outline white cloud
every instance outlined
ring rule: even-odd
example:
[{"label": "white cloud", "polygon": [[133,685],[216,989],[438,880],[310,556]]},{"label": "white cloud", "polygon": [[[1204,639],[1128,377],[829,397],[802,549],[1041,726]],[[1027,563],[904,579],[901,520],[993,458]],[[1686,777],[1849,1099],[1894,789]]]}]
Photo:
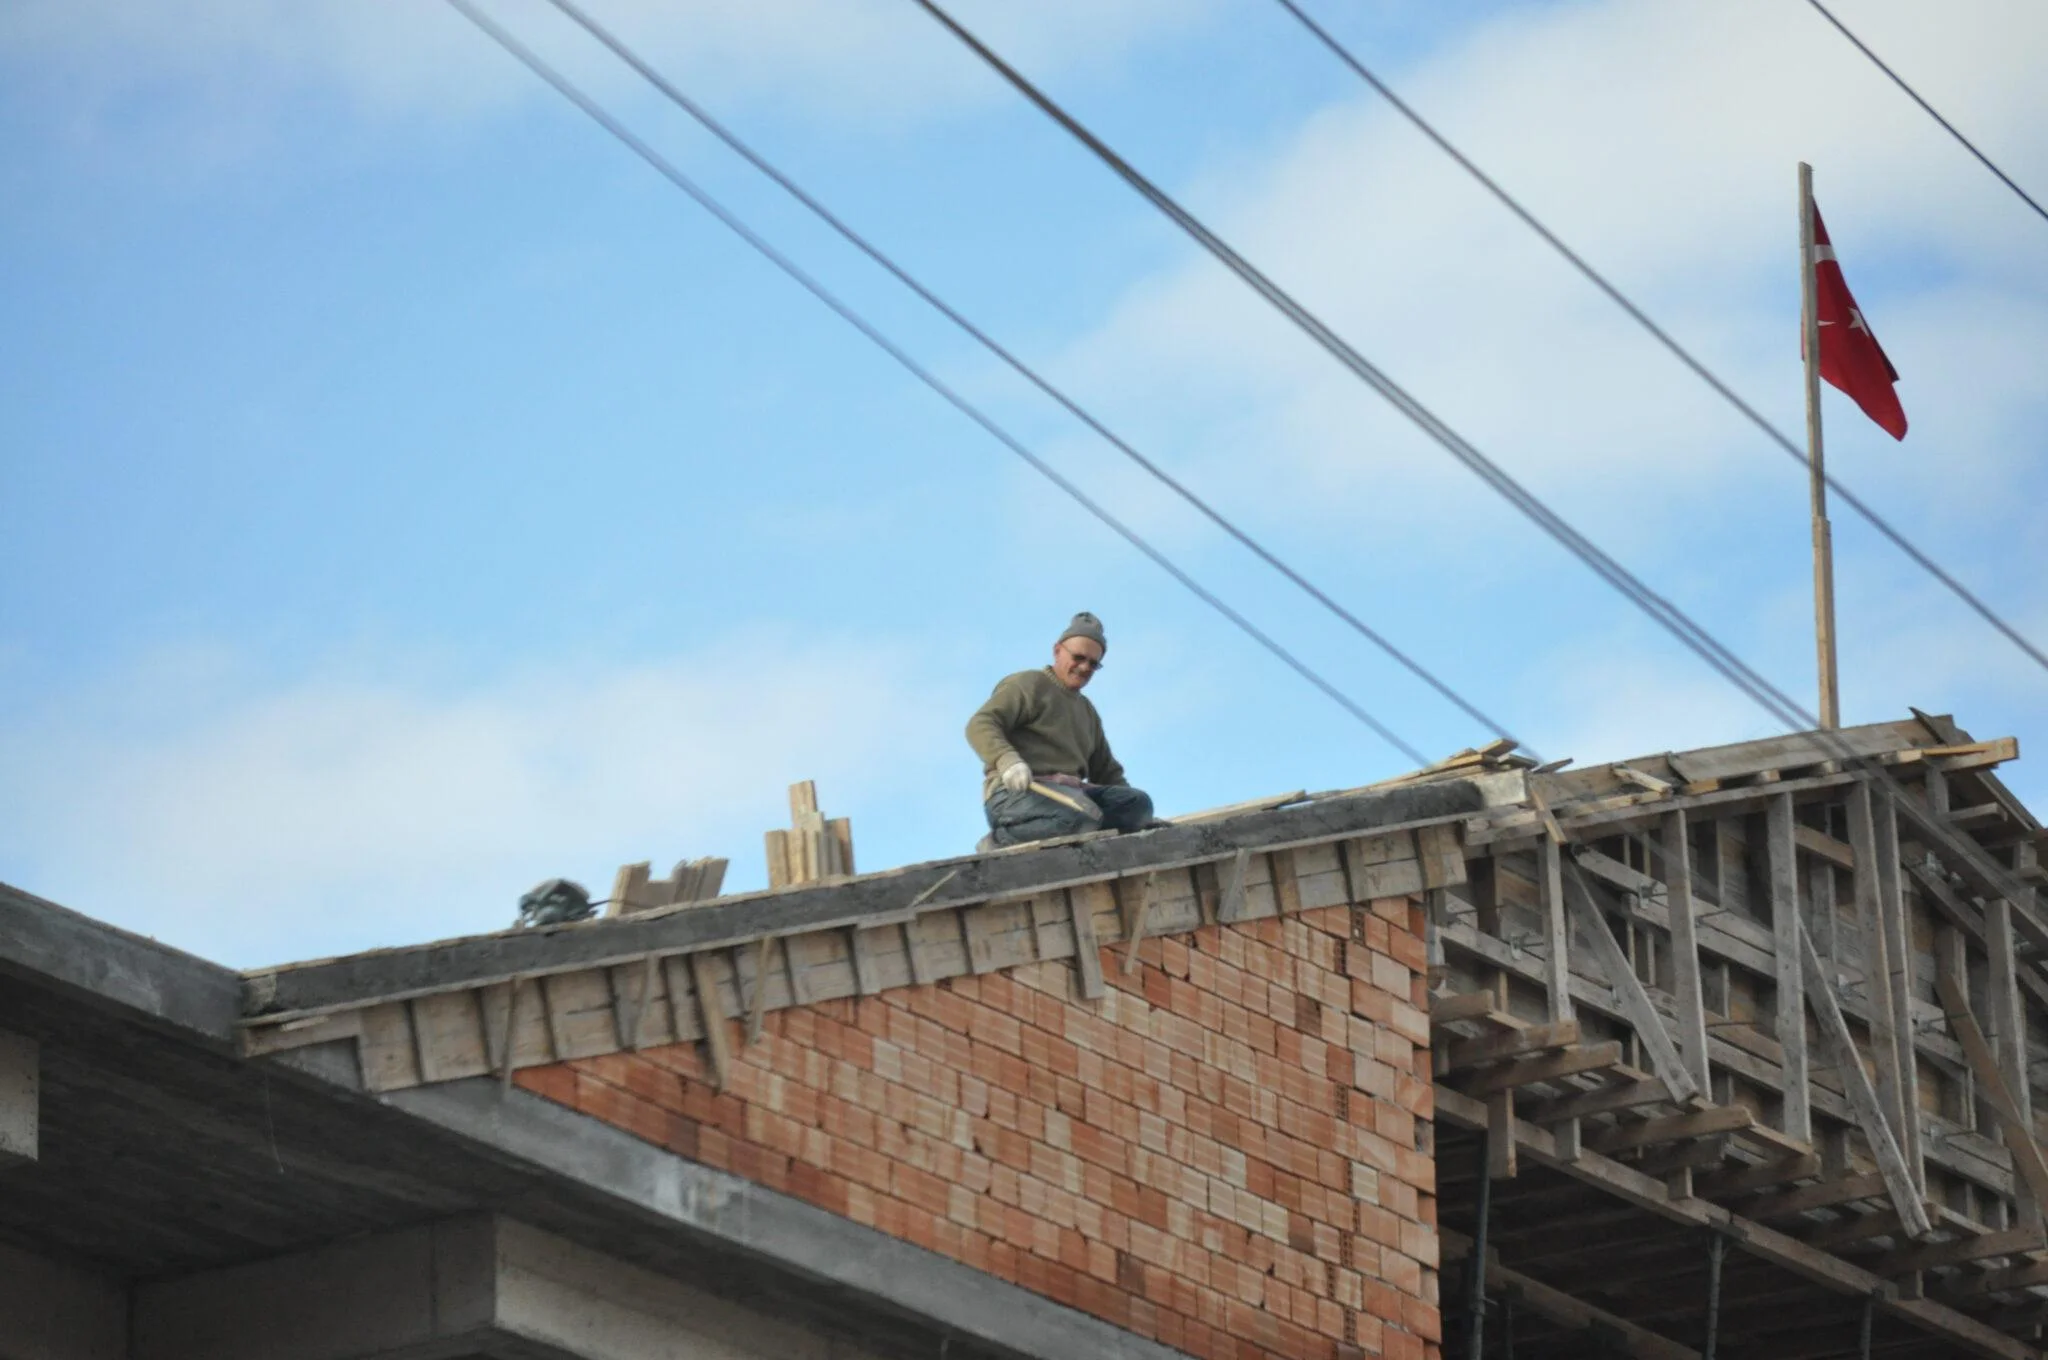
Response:
[{"label": "white cloud", "polygon": [[[223,116],[303,93],[339,97],[368,115],[469,114],[549,94],[447,5],[422,0],[17,0],[0,10],[0,57],[67,70],[67,95],[90,108],[145,90],[170,90],[215,104]],[[890,0],[588,0],[587,9],[671,77],[715,100],[753,97],[808,113],[901,117],[992,99],[1000,94],[963,49],[911,6]],[[1113,67],[1144,35],[1195,22],[1210,6],[1175,0],[1053,0],[1027,6],[961,5],[962,17],[1022,60],[1071,67]],[[541,0],[477,0],[480,8],[605,97],[638,82]]]},{"label": "white cloud", "polygon": [[788,821],[780,790],[796,778],[817,777],[833,810],[899,805],[913,817],[930,785],[972,787],[961,772],[951,724],[932,736],[925,683],[875,668],[869,648],[840,643],[800,646],[765,635],[737,635],[656,662],[606,666],[569,657],[475,683],[452,684],[396,667],[339,669],[281,685],[256,684],[229,655],[200,653],[161,658],[0,729],[0,764],[15,774],[0,788],[0,859],[9,878],[83,911],[241,966],[507,926],[518,894],[545,876],[570,875],[603,897],[617,863],[652,858],[659,874],[681,856],[729,855],[733,881],[760,879],[760,831]]}]

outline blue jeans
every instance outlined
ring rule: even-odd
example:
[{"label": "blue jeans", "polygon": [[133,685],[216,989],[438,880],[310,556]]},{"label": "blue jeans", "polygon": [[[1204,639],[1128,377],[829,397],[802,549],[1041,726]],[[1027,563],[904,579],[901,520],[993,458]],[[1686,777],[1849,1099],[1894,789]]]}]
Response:
[{"label": "blue jeans", "polygon": [[1030,790],[1014,792],[998,787],[984,804],[993,842],[1000,847],[1078,834],[1094,830],[1137,831],[1153,821],[1153,801],[1141,790],[1125,786],[1078,787],[1061,785],[1062,793],[1097,809],[1100,815],[1094,818]]}]

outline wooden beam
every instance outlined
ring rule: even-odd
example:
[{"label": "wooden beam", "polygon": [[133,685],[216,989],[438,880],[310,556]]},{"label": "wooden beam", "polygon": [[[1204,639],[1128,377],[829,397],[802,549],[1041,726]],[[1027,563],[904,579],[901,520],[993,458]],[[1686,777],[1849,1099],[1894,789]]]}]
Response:
[{"label": "wooden beam", "polygon": [[1612,1068],[1623,1061],[1622,1046],[1618,1040],[1601,1043],[1574,1046],[1553,1054],[1522,1059],[1483,1071],[1461,1085],[1468,1094],[1481,1097],[1545,1081],[1555,1081],[1566,1076]]},{"label": "wooden beam", "polygon": [[1795,827],[1795,842],[1798,847],[1842,868],[1853,870],[1857,863],[1853,845],[1842,842],[1811,826],[1800,824]]},{"label": "wooden beam", "polygon": [[2048,1285],[2048,1261],[2032,1261],[2027,1264],[1979,1274],[1966,1275],[1947,1282],[1943,1292],[1948,1295],[1969,1297],[1992,1293],[2008,1292]]},{"label": "wooden beam", "polygon": [[1982,1097],[1992,1106],[2004,1134],[2016,1177],[2026,1184],[2036,1213],[2022,1226],[2039,1231],[2041,1210],[2048,1209],[2048,1169],[2023,1107],[2014,1096],[1993,1050],[1974,1018],[1962,981],[1945,967],[1937,972],[1937,988],[1950,1026],[1960,1042],[1979,1085]]},{"label": "wooden beam", "polygon": [[[1497,1285],[1499,1293],[1513,1296],[1518,1306],[1571,1331],[1598,1331],[1611,1345],[1610,1353],[1628,1356],[1635,1360],[1700,1360],[1698,1352],[1498,1263],[1489,1250],[1486,1271],[1488,1281]],[[1448,1261],[1468,1259],[1472,1251],[1471,1238],[1449,1229],[1439,1229],[1442,1255]]]},{"label": "wooden beam", "polygon": [[1690,854],[1686,815],[1682,807],[1668,814],[1661,825],[1660,842],[1671,942],[1679,1052],[1684,1067],[1702,1093],[1710,1092],[1712,1087],[1705,1021],[1703,984],[1695,926]]},{"label": "wooden beam", "polygon": [[1546,950],[1544,964],[1548,1013],[1551,1020],[1561,1022],[1573,1019],[1573,1005],[1570,990],[1570,929],[1567,923],[1567,909],[1561,881],[1561,851],[1557,841],[1546,839],[1538,846],[1540,907],[1543,915]]},{"label": "wooden beam", "polygon": [[1795,1181],[1809,1179],[1823,1174],[1822,1157],[1808,1154],[1800,1156],[1766,1161],[1746,1166],[1731,1167],[1699,1179],[1695,1193],[1707,1197],[1722,1197],[1747,1193],[1761,1189],[1770,1189]]},{"label": "wooden beam", "polygon": [[1453,1042],[1442,1050],[1440,1072],[1449,1073],[1477,1066],[1568,1047],[1580,1041],[1580,1031],[1577,1021],[1563,1021],[1531,1026],[1520,1030],[1509,1030]]},{"label": "wooden beam", "polygon": [[1806,1040],[1804,987],[1800,942],[1802,930],[1797,879],[1792,796],[1783,793],[1771,801],[1767,814],[1765,854],[1773,931],[1776,992],[1776,1037],[1782,1049],[1781,1065],[1784,1075],[1781,1130],[1802,1143],[1812,1143],[1812,1126],[1809,1064]]},{"label": "wooden beam", "polygon": [[1885,1196],[1887,1189],[1881,1173],[1867,1173],[1823,1182],[1763,1197],[1740,1206],[1739,1212],[1747,1217],[1764,1220]]},{"label": "wooden beam", "polygon": [[1671,1101],[1670,1092],[1662,1081],[1654,1077],[1638,1076],[1593,1090],[1543,1103],[1530,1111],[1529,1122],[1545,1125]]},{"label": "wooden beam", "polygon": [[1299,913],[1302,909],[1295,853],[1291,850],[1279,850],[1268,854],[1277,914],[1284,916]]},{"label": "wooden beam", "polygon": [[1754,1113],[1742,1106],[1720,1106],[1707,1109],[1617,1126],[1588,1137],[1585,1142],[1589,1149],[1606,1155],[1676,1141],[1729,1133],[1749,1128],[1755,1121]]},{"label": "wooden beam", "polygon": [[1494,1179],[1515,1179],[1519,1170],[1518,1143],[1513,1130],[1514,1120],[1513,1091],[1503,1090],[1489,1097],[1484,1101],[1489,1135],[1486,1146],[1488,1155],[1487,1175]]},{"label": "wooden beam", "polygon": [[1688,1070],[1664,1026],[1662,1018],[1613,934],[1578,866],[1574,862],[1570,867],[1565,893],[1583,937],[1589,942],[1620,1008],[1635,1028],[1653,1072],[1665,1083],[1675,1101],[1682,1103],[1705,1099],[1705,1093]]},{"label": "wooden beam", "polygon": [[1802,922],[1794,938],[1807,983],[1807,1000],[1812,1008],[1847,1097],[1890,1193],[1893,1206],[1910,1236],[1923,1238],[1931,1228],[1920,1194],[1862,1062],[1836,998],[1833,983]]},{"label": "wooden beam", "polygon": [[[1242,920],[1245,914],[1247,895],[1246,891],[1250,854],[1249,850],[1239,849],[1224,867],[1216,917],[1218,923],[1234,923]],[[1127,958],[1126,971],[1130,967]]]},{"label": "wooden beam", "polygon": [[1954,1240],[1920,1245],[1887,1255],[1871,1265],[1872,1272],[1890,1277],[1970,1262],[1996,1256],[2015,1255],[2043,1248],[2046,1244],[2039,1228],[2021,1228],[1968,1236]]},{"label": "wooden beam", "polygon": [[1444,994],[1432,998],[1430,1016],[1433,1025],[1484,1019],[1502,1014],[1496,1010],[1497,998],[1491,990],[1456,994]]}]

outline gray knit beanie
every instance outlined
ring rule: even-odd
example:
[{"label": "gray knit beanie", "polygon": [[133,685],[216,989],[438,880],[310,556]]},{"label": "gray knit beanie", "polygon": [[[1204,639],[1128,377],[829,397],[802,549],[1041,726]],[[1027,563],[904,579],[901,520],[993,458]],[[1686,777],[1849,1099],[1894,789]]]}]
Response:
[{"label": "gray knit beanie", "polygon": [[1076,614],[1056,641],[1056,646],[1071,638],[1084,638],[1095,642],[1106,650],[1106,640],[1102,623],[1096,616],[1089,612],[1083,611]]}]

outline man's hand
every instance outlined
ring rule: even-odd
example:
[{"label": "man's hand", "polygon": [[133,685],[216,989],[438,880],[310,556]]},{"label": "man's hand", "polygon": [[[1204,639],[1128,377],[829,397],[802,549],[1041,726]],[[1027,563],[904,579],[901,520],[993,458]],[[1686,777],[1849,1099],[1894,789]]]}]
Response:
[{"label": "man's hand", "polygon": [[1032,770],[1023,760],[1014,760],[1002,768],[998,776],[999,781],[1003,788],[1013,793],[1020,793],[1027,790],[1032,780]]}]

